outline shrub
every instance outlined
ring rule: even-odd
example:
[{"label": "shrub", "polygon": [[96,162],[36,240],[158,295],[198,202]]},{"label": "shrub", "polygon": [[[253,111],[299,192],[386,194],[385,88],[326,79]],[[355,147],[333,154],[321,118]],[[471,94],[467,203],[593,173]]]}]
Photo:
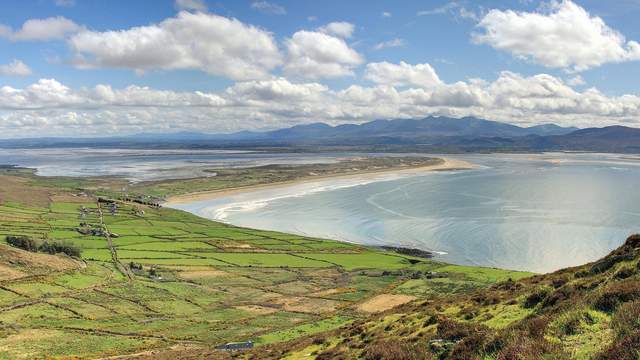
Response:
[{"label": "shrub", "polygon": [[529,338],[525,336],[525,337],[514,338],[514,340],[505,346],[497,355],[497,360],[535,360],[548,358],[551,359],[568,359],[569,357],[565,354],[563,354],[559,346],[550,343],[543,338]]},{"label": "shrub", "polygon": [[75,246],[71,243],[67,242],[49,241],[45,241],[38,247],[38,251],[47,253],[52,254],[63,253],[69,256],[76,257],[80,257],[80,249]]},{"label": "shrub", "polygon": [[457,343],[456,344],[449,355],[449,359],[474,359],[479,358],[484,349],[484,345],[487,339],[487,332],[477,332],[465,338]]},{"label": "shrub", "polygon": [[633,301],[635,302],[626,303],[620,306],[612,319],[611,326],[615,332],[617,338],[622,338],[631,334],[636,331],[640,330],[640,301]]},{"label": "shrub", "polygon": [[444,318],[439,321],[437,328],[437,335],[441,338],[450,341],[457,341],[465,338],[473,334],[486,331],[486,328],[480,325],[474,325],[467,323],[459,322],[446,318]]},{"label": "shrub", "polygon": [[597,297],[594,303],[594,307],[599,310],[607,312],[612,312],[620,305],[623,303],[638,300],[640,300],[640,281],[636,281],[627,279],[619,282],[615,282],[607,286]]},{"label": "shrub", "polygon": [[6,241],[9,245],[25,250],[29,251],[34,252],[38,250],[39,244],[36,240],[27,236],[16,236],[10,235],[6,237]]},{"label": "shrub", "polygon": [[382,340],[374,342],[366,346],[363,353],[363,358],[366,360],[424,360],[432,358],[424,349],[426,347],[410,344],[398,339],[392,340]]},{"label": "shrub", "polygon": [[576,299],[576,294],[578,289],[572,284],[568,284],[556,290],[552,293],[545,297],[541,305],[545,308],[553,306],[562,301],[570,299]]},{"label": "shrub", "polygon": [[611,359],[620,360],[635,360],[640,359],[640,330],[635,330],[635,331],[613,342],[607,349],[596,356],[595,359],[600,360],[607,360]]},{"label": "shrub", "polygon": [[615,274],[615,278],[620,279],[625,279],[631,277],[635,273],[635,269],[633,267],[625,266],[619,269]]},{"label": "shrub", "polygon": [[25,236],[7,236],[6,239],[7,243],[15,247],[21,248],[21,249],[33,252],[43,252],[51,254],[64,253],[70,256],[76,257],[80,257],[80,250],[72,244],[67,242],[51,241],[42,241]]},{"label": "shrub", "polygon": [[550,288],[546,287],[541,287],[536,290],[527,297],[524,302],[523,306],[526,308],[531,308],[535,307],[538,303],[542,302],[547,296],[551,290]]},{"label": "shrub", "polygon": [[566,336],[573,335],[579,333],[583,323],[592,324],[594,323],[594,320],[588,312],[580,310],[576,311],[571,311],[561,314],[553,323],[551,327],[556,335],[561,336]]}]

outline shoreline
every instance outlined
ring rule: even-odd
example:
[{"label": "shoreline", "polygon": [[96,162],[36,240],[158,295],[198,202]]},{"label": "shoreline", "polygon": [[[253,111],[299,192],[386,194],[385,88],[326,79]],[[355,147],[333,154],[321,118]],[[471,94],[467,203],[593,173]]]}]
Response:
[{"label": "shoreline", "polygon": [[392,168],[369,171],[363,171],[344,174],[318,176],[316,177],[307,176],[294,180],[272,183],[222,189],[190,193],[171,196],[161,203],[162,206],[168,206],[184,204],[199,201],[214,200],[226,197],[254,191],[274,189],[317,181],[337,179],[351,179],[360,177],[364,175],[401,174],[419,174],[425,172],[455,170],[467,170],[477,168],[478,166],[463,160],[447,158],[441,158],[443,163],[433,165],[425,166],[401,168]]}]

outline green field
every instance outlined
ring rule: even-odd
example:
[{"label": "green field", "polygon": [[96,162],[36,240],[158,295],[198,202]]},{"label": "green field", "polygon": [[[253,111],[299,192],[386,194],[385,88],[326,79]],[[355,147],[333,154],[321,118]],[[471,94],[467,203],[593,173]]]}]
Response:
[{"label": "green field", "polygon": [[[510,277],[518,278],[529,274],[492,269],[457,267],[346,243],[287,234],[229,226],[175,210],[118,201],[118,209],[112,214],[108,204],[100,204],[92,196],[70,196],[68,190],[59,190],[59,184],[78,185],[70,180],[55,178],[47,182],[38,178],[33,182],[22,186],[47,191],[47,204],[0,201],[0,242],[8,235],[26,235],[44,241],[65,241],[81,249],[82,261],[65,256],[29,253],[0,244],[0,359],[28,359],[55,356],[97,357],[133,353],[178,345],[196,349],[209,349],[221,343],[252,340],[259,344],[271,344],[336,328],[369,315],[357,310],[360,303],[379,294],[410,294],[416,298],[427,299],[449,292],[469,291]],[[420,280],[433,270],[446,275],[446,280],[467,286],[444,286]],[[78,231],[81,221],[86,227],[106,229],[111,242],[102,234],[84,235]],[[25,259],[19,261],[10,257],[19,255]]]}]

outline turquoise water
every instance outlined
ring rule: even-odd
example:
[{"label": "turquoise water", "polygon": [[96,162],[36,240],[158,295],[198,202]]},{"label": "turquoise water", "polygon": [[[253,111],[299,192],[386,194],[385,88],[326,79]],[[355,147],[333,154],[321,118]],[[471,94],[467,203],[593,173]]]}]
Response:
[{"label": "turquoise water", "polygon": [[544,272],[595,260],[621,244],[629,234],[640,231],[640,159],[619,155],[545,154],[541,155],[479,155],[454,157],[481,165],[473,170],[423,173],[417,176],[386,175],[373,177],[324,181],[244,194],[222,199],[185,204],[176,207],[207,217],[245,226],[337,239],[364,244],[408,246],[438,252],[437,258],[447,262]]}]

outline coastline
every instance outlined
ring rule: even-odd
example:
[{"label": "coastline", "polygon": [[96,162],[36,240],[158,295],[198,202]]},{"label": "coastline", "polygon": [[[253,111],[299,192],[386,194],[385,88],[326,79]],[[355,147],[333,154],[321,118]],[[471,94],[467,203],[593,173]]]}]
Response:
[{"label": "coastline", "polygon": [[168,197],[161,205],[166,206],[184,204],[198,201],[218,199],[247,192],[262,190],[274,189],[322,180],[341,179],[351,179],[360,177],[364,175],[401,174],[419,174],[424,172],[454,170],[467,170],[477,168],[477,165],[461,160],[449,158],[441,158],[443,163],[427,166],[400,168],[393,168],[369,171],[362,171],[345,174],[318,176],[313,177],[309,176],[302,177],[296,180],[231,188],[182,194]]}]

